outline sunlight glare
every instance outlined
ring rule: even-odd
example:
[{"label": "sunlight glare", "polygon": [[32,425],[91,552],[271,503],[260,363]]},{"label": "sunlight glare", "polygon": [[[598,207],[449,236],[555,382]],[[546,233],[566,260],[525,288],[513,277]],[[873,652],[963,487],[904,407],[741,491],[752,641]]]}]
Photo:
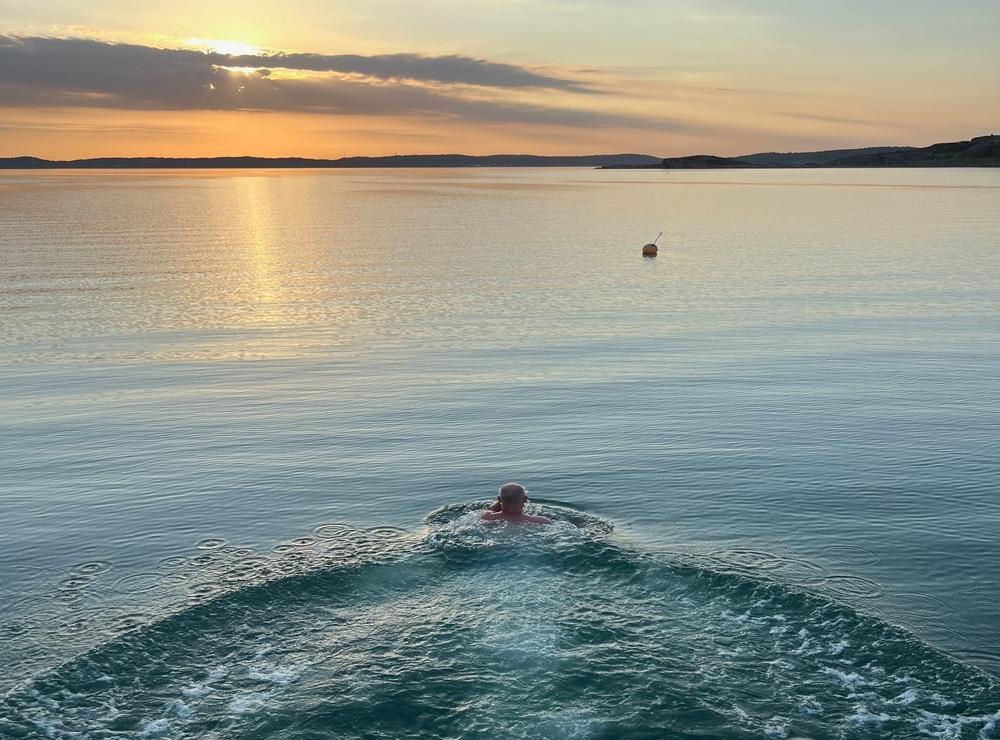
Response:
[{"label": "sunlight glare", "polygon": [[192,38],[185,40],[188,45],[231,56],[251,56],[260,54],[262,50],[260,48],[239,42],[233,41],[209,39]]}]

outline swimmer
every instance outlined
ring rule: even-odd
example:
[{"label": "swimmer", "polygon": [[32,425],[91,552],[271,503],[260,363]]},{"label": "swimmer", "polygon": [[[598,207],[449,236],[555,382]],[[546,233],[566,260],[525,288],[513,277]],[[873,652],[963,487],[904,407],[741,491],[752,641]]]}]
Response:
[{"label": "swimmer", "polygon": [[551,520],[543,516],[524,514],[524,506],[528,499],[527,490],[519,483],[507,483],[500,487],[496,502],[487,510],[481,512],[481,519],[488,521],[500,521],[522,523],[550,524]]}]

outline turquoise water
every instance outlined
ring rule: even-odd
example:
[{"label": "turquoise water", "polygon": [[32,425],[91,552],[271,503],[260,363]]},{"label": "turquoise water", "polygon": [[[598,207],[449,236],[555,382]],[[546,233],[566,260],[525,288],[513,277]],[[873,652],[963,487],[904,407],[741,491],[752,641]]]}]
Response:
[{"label": "turquoise water", "polygon": [[[0,737],[817,737],[1000,737],[1000,497],[1000,365],[997,355],[1000,267],[1000,173],[988,170],[661,173],[570,170],[35,173],[0,176],[0,508]],[[506,479],[521,479],[556,526],[529,533],[485,528],[468,515]],[[643,260],[637,249],[663,229],[660,257]]]}]

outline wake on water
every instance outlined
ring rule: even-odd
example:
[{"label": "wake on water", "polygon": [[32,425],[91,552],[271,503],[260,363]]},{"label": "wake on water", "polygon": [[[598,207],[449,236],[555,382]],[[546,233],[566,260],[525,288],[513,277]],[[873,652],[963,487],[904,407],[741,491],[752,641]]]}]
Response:
[{"label": "wake on water", "polygon": [[[990,676],[932,649],[911,635],[821,593],[794,586],[733,550],[732,556],[644,550],[616,538],[604,520],[560,507],[540,507],[557,521],[550,528],[485,525],[473,512],[481,503],[444,507],[427,516],[425,532],[413,533],[385,526],[362,531],[343,523],[324,524],[266,556],[216,540],[202,541],[200,555],[167,559],[157,573],[137,574],[116,581],[117,609],[85,609],[83,597],[62,599],[70,608],[60,615],[4,623],[4,629],[23,644],[25,666],[43,642],[78,645],[81,653],[13,688],[0,701],[0,737],[317,738],[616,738],[889,737],[1000,738],[1000,688]],[[84,593],[103,577],[110,564],[88,562],[59,582],[58,592]]]}]

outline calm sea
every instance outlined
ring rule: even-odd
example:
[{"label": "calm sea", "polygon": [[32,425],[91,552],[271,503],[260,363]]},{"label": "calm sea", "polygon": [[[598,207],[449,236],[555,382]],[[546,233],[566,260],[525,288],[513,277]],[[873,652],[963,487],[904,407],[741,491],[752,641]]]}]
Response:
[{"label": "calm sea", "polygon": [[[323,738],[1000,737],[1000,170],[695,171],[457,170],[6,172],[0,178],[0,686],[1,737]],[[525,482],[535,507],[560,521],[546,530],[514,532],[482,526],[472,514],[507,479]],[[643,259],[639,248],[662,231],[659,257]]]}]

